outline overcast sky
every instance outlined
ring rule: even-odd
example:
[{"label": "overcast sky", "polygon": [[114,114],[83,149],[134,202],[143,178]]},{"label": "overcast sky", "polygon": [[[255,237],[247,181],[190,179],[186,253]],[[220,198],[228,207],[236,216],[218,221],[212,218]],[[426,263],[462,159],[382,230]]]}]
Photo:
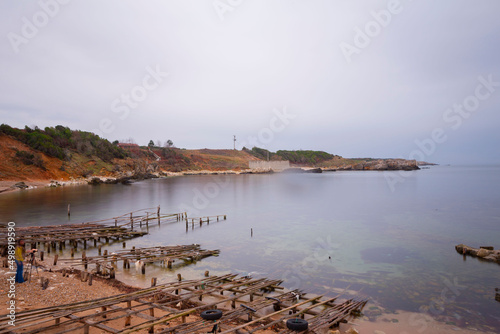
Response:
[{"label": "overcast sky", "polygon": [[322,150],[348,157],[390,157],[413,158],[441,163],[500,163],[500,2],[496,0],[471,1],[457,0],[326,1],[316,0],[171,0],[153,1],[42,0],[40,1],[0,1],[0,122],[17,127],[62,125],[93,132],[110,140],[133,138],[138,144],[146,145],[150,139],[165,141],[170,138],[178,148],[233,148],[233,134],[237,139],[237,147],[257,145],[274,151],[280,149],[307,149]]}]

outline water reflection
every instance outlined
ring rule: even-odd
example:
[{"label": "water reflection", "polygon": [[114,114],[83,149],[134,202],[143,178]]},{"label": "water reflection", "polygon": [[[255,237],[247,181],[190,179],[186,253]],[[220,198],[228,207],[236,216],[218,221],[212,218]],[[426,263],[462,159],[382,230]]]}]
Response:
[{"label": "water reflection", "polygon": [[[67,206],[71,202],[71,222],[83,222],[116,216],[131,211],[160,205],[162,212],[178,212],[182,208],[190,207],[200,215],[227,214],[229,220],[187,230],[184,222],[150,227],[149,235],[127,242],[127,247],[139,247],[199,243],[204,249],[221,249],[220,255],[177,270],[184,277],[200,277],[206,269],[215,275],[233,272],[250,273],[284,280],[287,286],[299,286],[315,293],[328,293],[333,288],[361,289],[388,309],[428,312],[451,281],[465,287],[442,312],[431,315],[463,326],[462,319],[468,318],[469,324],[494,326],[499,329],[493,292],[498,282],[498,265],[485,263],[472,259],[465,260],[453,250],[455,244],[495,244],[500,238],[500,175],[499,168],[471,168],[437,167],[413,173],[397,186],[394,193],[387,185],[384,172],[342,172],[318,174],[198,176],[150,180],[127,186],[119,185],[81,186],[26,191],[0,195],[0,221],[16,221],[19,226],[58,224],[68,221]],[[146,278],[134,272],[125,273],[125,279],[140,284],[149,284],[150,274],[158,276],[160,282],[176,278],[172,271],[152,266]],[[216,191],[205,193],[211,183],[225,184]],[[121,247],[121,242],[107,246],[110,250]],[[205,195],[205,200],[197,202],[199,194]]]}]

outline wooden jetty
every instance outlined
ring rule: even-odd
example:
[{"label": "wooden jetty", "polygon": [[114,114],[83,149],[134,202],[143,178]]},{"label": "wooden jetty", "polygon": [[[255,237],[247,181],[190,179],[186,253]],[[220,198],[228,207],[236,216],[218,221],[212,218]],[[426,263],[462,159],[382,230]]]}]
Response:
[{"label": "wooden jetty", "polygon": [[[143,209],[131,212],[115,217],[101,220],[75,224],[68,224],[41,226],[34,226],[24,227],[16,226],[16,238],[21,238],[25,239],[27,248],[40,248],[45,245],[45,249],[49,254],[52,248],[55,250],[58,245],[60,249],[66,248],[66,242],[69,242],[73,248],[78,248],[79,244],[85,249],[87,248],[87,242],[94,242],[94,246],[97,247],[97,243],[102,241],[107,243],[111,240],[115,241],[133,238],[147,234],[147,231],[137,230],[137,227],[141,228],[144,227],[149,228],[149,224],[157,224],[177,222],[182,221],[187,217],[187,213],[161,214],[159,206],[155,208]],[[8,236],[8,230],[7,226],[0,226],[0,254],[4,253],[7,246]]]},{"label": "wooden jetty", "polygon": [[127,250],[117,251],[108,254],[107,249],[102,252],[99,246],[99,255],[87,257],[84,252],[81,259],[59,259],[58,262],[64,266],[75,267],[83,266],[85,270],[90,269],[89,266],[94,266],[94,273],[100,276],[105,277],[114,278],[115,267],[117,266],[119,261],[121,261],[124,269],[130,268],[130,264],[135,262],[134,266],[139,266],[142,274],[145,274],[146,268],[146,264],[158,263],[163,266],[171,269],[175,262],[190,263],[200,260],[206,257],[219,255],[220,250],[207,250],[201,249],[199,244],[191,245],[162,246],[143,248],[134,248]]},{"label": "wooden jetty", "polygon": [[187,215],[185,218],[186,230],[188,229],[190,224],[194,230],[195,226],[199,224],[200,228],[205,222],[208,226],[212,220],[212,222],[218,222],[221,220],[225,220],[227,219],[227,215],[218,215],[214,216],[196,217],[192,217],[188,218]]},{"label": "wooden jetty", "polygon": [[[307,298],[300,290],[285,291],[280,287],[281,281],[263,278],[239,277],[233,274],[208,277],[202,279],[171,282],[125,294],[93,300],[20,312],[16,314],[16,326],[8,326],[9,317],[0,317],[0,333],[41,333],[48,332],[56,334],[71,333],[89,333],[95,330],[108,333],[166,333],[185,334],[214,332],[225,333],[256,333],[267,328],[273,328],[283,334],[297,333],[289,330],[283,323],[290,319],[303,319],[309,323],[309,329],[302,333],[317,333],[359,314],[368,300],[356,299],[348,299],[340,303],[335,303],[340,296],[329,298],[318,296]],[[205,320],[201,318],[202,311],[221,310],[221,317],[216,320]]]}]

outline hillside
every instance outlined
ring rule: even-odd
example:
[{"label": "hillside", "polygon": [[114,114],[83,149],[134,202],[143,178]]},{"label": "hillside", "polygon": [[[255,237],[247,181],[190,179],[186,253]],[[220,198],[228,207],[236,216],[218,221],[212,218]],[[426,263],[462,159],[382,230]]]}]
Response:
[{"label": "hillside", "polygon": [[324,170],[407,170],[418,169],[417,162],[400,159],[349,159],[321,151],[304,150],[271,152],[265,149],[255,147],[251,149],[243,148],[243,150],[203,149],[190,150],[171,147],[140,146],[135,144],[126,144],[112,143],[91,133],[67,128],[62,126],[50,127],[44,129],[34,128],[17,129],[4,124],[0,126],[0,181],[49,181],[88,180],[95,176],[115,178],[133,178],[140,179],[172,172],[199,171],[240,171],[248,169],[248,161],[253,160],[289,160],[291,165],[297,167],[318,167]]}]

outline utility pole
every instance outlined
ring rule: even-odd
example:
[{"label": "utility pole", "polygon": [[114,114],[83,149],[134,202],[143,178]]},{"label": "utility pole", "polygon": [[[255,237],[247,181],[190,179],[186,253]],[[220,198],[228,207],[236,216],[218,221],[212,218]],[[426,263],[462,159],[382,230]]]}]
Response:
[{"label": "utility pole", "polygon": [[233,142],[233,149],[236,150],[235,143],[236,145],[236,137],[237,136],[233,135],[234,139],[233,140],[234,144]]}]

